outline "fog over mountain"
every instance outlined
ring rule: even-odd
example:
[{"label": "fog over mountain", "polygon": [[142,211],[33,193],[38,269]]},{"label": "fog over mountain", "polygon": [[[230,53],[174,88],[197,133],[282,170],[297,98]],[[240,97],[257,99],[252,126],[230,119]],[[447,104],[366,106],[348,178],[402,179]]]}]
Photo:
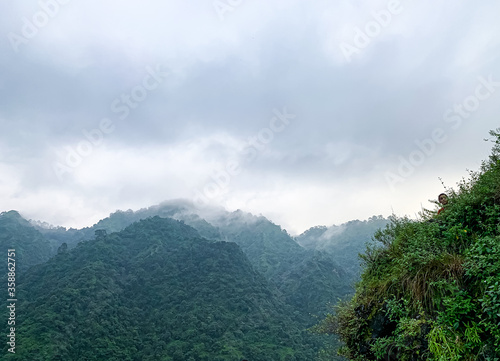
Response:
[{"label": "fog over mountain", "polygon": [[0,198],[3,210],[16,209],[28,218],[70,227],[88,227],[118,209],[140,209],[167,199],[184,198],[200,204],[218,205],[232,211],[240,209],[265,216],[297,235],[318,224],[341,224],[354,219],[367,219],[374,215],[407,214],[413,217],[444,189],[438,177],[451,187],[464,175],[463,169],[476,169],[490,148],[483,140],[498,124],[500,112],[500,24],[497,20],[500,4],[493,0],[478,3],[447,1],[438,2],[376,1],[318,1],[284,0],[167,2],[163,1],[105,3],[96,1],[28,0],[20,2],[5,2],[0,5],[0,163]]},{"label": "fog over mountain", "polygon": [[[22,296],[20,306],[25,312],[16,322],[17,342],[4,346],[4,352],[14,352],[16,346],[19,360],[97,360],[107,356],[111,359],[154,360],[164,356],[170,361],[193,360],[206,361],[216,359],[231,361],[245,357],[263,361],[279,359],[304,360],[314,360],[321,348],[336,346],[336,339],[312,334],[306,331],[329,312],[331,303],[351,295],[361,267],[354,262],[374,229],[386,225],[387,219],[372,216],[369,221],[353,221],[343,225],[344,231],[333,234],[325,227],[320,227],[328,237],[316,237],[311,230],[295,239],[280,226],[263,217],[240,210],[229,212],[219,207],[205,207],[201,209],[188,200],[173,200],[139,210],[117,211],[88,228],[70,229],[34,220],[27,221],[15,210],[0,212],[0,248],[15,250],[17,288]],[[100,340],[93,348],[88,345],[96,337]],[[45,342],[48,337],[54,337],[55,344]],[[301,244],[307,238],[308,244]]]}]

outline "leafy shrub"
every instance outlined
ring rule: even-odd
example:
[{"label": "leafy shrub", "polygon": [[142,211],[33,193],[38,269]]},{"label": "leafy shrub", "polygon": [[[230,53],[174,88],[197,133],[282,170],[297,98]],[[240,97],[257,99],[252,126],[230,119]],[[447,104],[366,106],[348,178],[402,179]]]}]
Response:
[{"label": "leafy shrub", "polygon": [[418,221],[391,216],[391,223],[374,234],[372,242],[361,257],[364,269],[354,297],[337,305],[334,314],[329,315],[320,325],[320,331],[338,334],[344,345],[339,352],[351,360],[433,360],[438,361],[461,360],[500,361],[500,129],[490,132],[494,142],[492,153],[477,172],[469,172],[469,178],[460,180],[457,190],[446,189],[450,202],[438,216],[435,211],[425,210]]}]

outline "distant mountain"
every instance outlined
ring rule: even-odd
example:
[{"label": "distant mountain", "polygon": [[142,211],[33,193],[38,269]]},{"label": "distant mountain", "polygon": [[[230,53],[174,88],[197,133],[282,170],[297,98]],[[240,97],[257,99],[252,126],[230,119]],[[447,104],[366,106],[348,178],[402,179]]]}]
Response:
[{"label": "distant mountain", "polygon": [[[182,221],[196,229],[204,238],[237,243],[241,248],[254,268],[279,289],[284,299],[299,311],[304,325],[313,325],[314,319],[310,315],[323,314],[328,311],[327,304],[352,292],[351,282],[344,269],[334,258],[322,251],[307,250],[296,242],[286,231],[263,216],[257,216],[241,211],[229,212],[221,208],[209,207],[199,209],[190,202],[185,200],[173,200],[136,211],[117,211],[93,226],[79,230],[39,227],[40,232],[46,236],[67,243],[70,248],[75,247],[77,243],[92,238],[96,230],[105,230],[109,233],[121,230],[134,222],[156,216],[173,218]],[[300,295],[295,292],[305,292]]]},{"label": "distant mountain", "polygon": [[217,219],[211,219],[225,239],[235,242],[240,246],[256,269],[275,285],[281,292],[286,301],[301,312],[304,317],[304,322],[314,322],[310,315],[321,314],[328,310],[327,304],[353,292],[345,272],[333,258],[325,252],[308,250],[299,245],[287,232],[264,217],[259,217],[240,211],[220,215]]},{"label": "distant mountain", "polygon": [[136,222],[158,216],[164,218],[168,217],[181,221],[195,229],[201,237],[209,240],[233,242],[239,245],[255,271],[262,275],[275,289],[279,298],[292,309],[295,319],[301,323],[303,330],[316,322],[315,315],[324,316],[329,310],[329,304],[352,294],[354,282],[358,276],[359,268],[358,253],[364,251],[364,244],[375,230],[385,225],[386,220],[381,217],[373,217],[366,221],[352,221],[340,226],[324,227],[314,227],[294,239],[283,229],[266,218],[241,211],[229,212],[221,208],[196,208],[192,203],[182,200],[174,200],[136,211],[116,211],[93,226],[78,230],[50,226],[33,221],[29,223],[16,213],[17,224],[21,224],[26,235],[33,234],[22,238],[21,250],[26,260],[22,262],[24,269],[47,260],[56,254],[60,246],[60,252],[77,247],[79,243],[93,239],[96,231],[105,231],[109,234],[120,231]]},{"label": "distant mountain", "polygon": [[[83,339],[94,338],[92,328],[112,333],[110,324],[122,331],[131,327],[138,333],[144,333],[146,320],[152,324],[163,317],[155,312],[158,304],[164,305],[175,321],[164,320],[170,338],[173,333],[172,328],[181,330],[170,341],[158,340],[159,347],[151,340],[128,334],[122,338],[107,338],[112,350],[124,350],[122,356],[131,352],[126,344],[133,344],[139,339],[147,350],[135,350],[146,359],[157,359],[151,348],[193,355],[193,360],[203,360],[202,355],[226,355],[219,360],[234,360],[238,352],[253,360],[295,360],[306,359],[316,351],[321,340],[301,333],[316,322],[315,316],[324,316],[330,310],[328,305],[351,294],[359,269],[357,254],[365,249],[364,245],[376,229],[383,227],[388,220],[375,216],[366,221],[352,221],[340,226],[314,227],[295,238],[266,218],[241,211],[229,212],[220,208],[197,208],[188,201],[176,200],[136,211],[116,211],[93,226],[81,229],[68,229],[25,220],[15,211],[1,213],[0,219],[0,240],[6,249],[15,246],[23,272],[33,265],[20,289],[27,292],[23,297],[23,305],[27,310],[25,324],[22,316],[24,347],[31,352],[39,347],[44,349],[46,359],[77,358],[85,347],[75,336],[75,330],[83,330]],[[176,314],[192,314],[199,310],[206,314],[205,303],[215,310],[211,315],[227,315],[216,328],[211,321],[211,340],[198,340],[190,330],[199,329],[205,332],[204,325],[190,316],[183,321],[190,325],[183,329]],[[143,293],[151,303],[149,310],[155,317],[137,321],[131,315],[142,307],[135,300],[132,289]],[[79,317],[102,316],[103,312],[110,312],[113,318],[104,325],[79,321]],[[60,340],[57,347],[45,348],[40,345],[51,337]],[[221,289],[230,275],[235,284],[227,288],[234,296],[227,295]],[[308,345],[307,349],[297,348],[279,348],[290,341],[295,345]],[[230,319],[240,320],[251,328],[239,329]],[[150,335],[164,335],[164,330],[155,328]],[[142,286],[155,289],[155,294],[139,290]],[[212,294],[213,290],[225,297],[224,302]],[[166,284],[148,278],[149,272]],[[234,314],[250,312],[250,319]],[[190,347],[199,343],[204,344],[194,352]],[[277,355],[279,349],[280,358],[267,358],[263,355]],[[176,290],[174,297],[162,289]],[[279,325],[272,329],[264,319],[269,318],[272,325]],[[264,345],[262,338],[276,340]],[[244,301],[247,294],[255,303]],[[221,352],[221,343],[230,348]],[[213,277],[205,279],[208,269]],[[63,303],[77,305],[68,309]],[[233,261],[242,265],[235,270]],[[37,316],[35,310],[47,310]],[[72,340],[75,346],[68,344],[65,339]],[[253,307],[266,315],[256,314]],[[264,351],[258,354],[256,344]],[[53,321],[59,327],[48,326]],[[176,276],[168,279],[167,273]],[[91,293],[98,295],[94,301]],[[122,319],[128,326],[120,325]],[[188,272],[185,279],[182,272]],[[282,328],[288,332],[278,332]]]},{"label": "distant mountain", "polygon": [[281,300],[273,286],[254,269],[238,245],[232,242],[216,241],[201,238],[198,231],[182,222],[164,218],[154,217],[133,224],[121,232],[108,234],[100,232],[96,239],[82,242],[73,249],[61,249],[57,255],[46,263],[31,268],[18,286],[19,306],[16,360],[65,360],[132,360],[206,361],[223,360],[313,360],[317,349],[312,336],[301,330],[301,326],[291,318],[293,310]]},{"label": "distant mountain", "polygon": [[46,261],[55,254],[59,245],[57,241],[52,241],[48,239],[36,229],[16,211],[0,212],[0,249],[4,251],[6,256],[8,249],[15,249],[16,267],[17,271],[23,271],[32,266]]},{"label": "distant mountain", "polygon": [[[105,230],[109,233],[121,231],[133,223],[150,217],[159,216],[165,218],[172,218],[186,221],[186,223],[193,225],[205,238],[214,239],[220,239],[221,237],[217,230],[198,215],[199,210],[190,202],[185,200],[170,200],[157,205],[135,211],[130,210],[124,211],[118,210],[90,227],[86,227],[81,229],[67,229],[63,227],[49,227],[41,225],[39,222],[33,222],[35,227],[43,234],[47,237],[67,243],[69,248],[76,246],[80,242],[93,238],[96,230],[100,229]],[[221,212],[221,210],[216,208],[211,208],[205,211],[206,214],[212,214]]]},{"label": "distant mountain", "polygon": [[364,221],[355,220],[350,221],[339,226],[334,225],[330,227],[322,226],[313,227],[303,233],[294,239],[304,248],[309,249],[325,251],[332,255],[334,259],[353,280],[357,280],[359,276],[361,268],[361,262],[357,254],[364,253],[366,249],[366,243],[372,240],[373,235],[377,230],[382,229],[389,223],[389,220],[380,216],[374,216]]}]

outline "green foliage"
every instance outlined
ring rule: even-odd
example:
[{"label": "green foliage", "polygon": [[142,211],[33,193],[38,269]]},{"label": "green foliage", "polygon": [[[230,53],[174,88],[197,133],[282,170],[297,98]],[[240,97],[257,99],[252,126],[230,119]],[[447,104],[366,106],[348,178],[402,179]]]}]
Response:
[{"label": "green foliage", "polygon": [[414,354],[424,357],[428,355],[423,346],[423,340],[429,324],[422,307],[418,307],[417,313],[411,309],[409,300],[405,299],[398,300],[392,299],[386,301],[382,308],[383,312],[382,319],[384,318],[387,323],[386,327],[394,329],[391,333],[379,334],[370,345],[371,351],[376,359],[384,359],[397,356],[399,360],[405,361],[412,360]]},{"label": "green foliage", "polygon": [[500,235],[495,237],[490,236],[479,238],[475,244],[467,251],[467,268],[466,275],[471,278],[471,282],[475,287],[475,295],[479,303],[477,312],[481,313],[481,318],[477,322],[478,326],[491,336],[492,340],[488,344],[491,349],[500,354],[500,254]]},{"label": "green foliage", "polygon": [[[236,242],[245,253],[245,261],[249,260],[254,270],[265,276],[262,280],[273,295],[273,299],[278,299],[285,314],[293,316],[294,330],[298,334],[314,323],[317,316],[326,314],[328,301],[353,293],[349,276],[338,263],[334,261],[334,256],[322,251],[304,249],[284,230],[263,217],[258,217],[238,211],[232,213],[220,211],[211,215],[206,213],[210,223],[196,214],[194,209],[186,202],[175,201],[136,211],[118,211],[91,227],[78,230],[52,226],[38,222],[30,224],[16,213],[16,222],[22,224],[29,232],[26,237],[22,237],[16,248],[22,249],[20,258],[27,267],[43,262],[53,256],[59,259],[73,259],[72,248],[80,252],[84,244],[84,254],[98,257],[101,251],[115,259],[116,246],[132,260],[136,256],[145,256],[165,252],[160,240],[146,250],[136,246],[150,241],[141,232],[132,237],[140,242],[125,242],[121,245],[109,243],[116,237],[111,233],[121,231],[134,222],[153,216],[172,216],[183,220],[178,224],[189,225],[195,228],[197,232],[190,234],[188,238],[200,238],[200,235],[212,240]],[[84,296],[81,289],[64,285],[62,294],[68,302],[72,302],[70,296],[88,300],[89,290]],[[312,351],[327,338],[308,335],[296,337],[305,341]],[[130,278],[120,275],[122,281],[111,293],[122,291],[124,281],[138,282],[137,275]],[[106,230],[109,236],[104,239],[88,240],[94,238],[94,232],[99,229]],[[29,286],[38,292],[45,292],[37,285],[44,285],[46,280],[40,278],[38,283],[30,282]],[[234,350],[241,352],[241,347],[225,345],[225,352],[234,356]],[[70,280],[75,285],[82,286],[80,282],[85,276]],[[206,347],[207,342],[199,342],[197,347],[203,355],[209,351],[201,351],[201,346]],[[231,333],[231,339],[242,339],[242,333]],[[10,233],[11,237],[23,233],[14,227]],[[200,264],[207,263],[215,267],[212,259],[204,259]],[[286,358],[292,357],[288,351],[284,351],[279,354]],[[58,270],[63,275],[71,272],[71,268]],[[62,319],[57,322],[62,328],[68,319]],[[59,294],[47,299],[51,302],[59,298]],[[179,355],[183,350],[176,346],[172,346]],[[41,252],[40,246],[44,244],[50,245]],[[116,304],[114,298],[109,301],[109,305]],[[55,282],[55,288],[62,287],[59,282]],[[89,268],[90,272],[96,272],[96,268]],[[130,253],[130,250],[136,250],[138,254]],[[38,333],[40,329],[28,331]],[[187,334],[187,339],[191,340],[191,335]],[[64,350],[68,350],[67,346],[61,346]],[[119,319],[127,316],[120,314]],[[345,234],[354,233],[348,230]],[[82,310],[78,315],[85,314]],[[52,317],[48,312],[45,316]],[[47,297],[40,299],[46,301]]]},{"label": "green foliage", "polygon": [[7,251],[9,249],[16,249],[16,268],[17,272],[26,270],[32,266],[46,261],[56,252],[58,245],[45,237],[15,211],[0,213],[0,249]]},{"label": "green foliage", "polygon": [[255,271],[241,250],[235,243],[210,241],[200,238],[197,231],[181,222],[156,217],[133,224],[121,232],[80,243],[76,248],[59,253],[45,264],[30,268],[18,286],[19,302],[16,360],[112,360],[229,361],[243,359],[266,361],[277,360],[313,360],[318,348],[318,341],[301,329],[300,325],[291,318],[292,309],[281,301],[277,293],[261,275]]},{"label": "green foliage", "polygon": [[435,211],[424,211],[420,220],[392,217],[391,223],[375,234],[362,257],[364,269],[354,297],[350,301],[342,303],[318,326],[325,332],[338,334],[344,345],[340,352],[351,360],[471,360],[498,360],[500,356],[500,131],[490,132],[495,138],[492,154],[478,172],[469,172],[470,178],[459,182],[457,191],[448,189],[449,203],[438,216]]},{"label": "green foliage", "polygon": [[[99,229],[105,230],[109,233],[120,231],[134,222],[156,216],[175,218],[196,229],[200,236],[210,240],[229,241],[237,243],[241,248],[254,268],[260,273],[280,291],[285,302],[294,308],[293,313],[306,329],[316,321],[311,315],[324,315],[327,311],[327,302],[352,293],[352,276],[349,270],[354,267],[356,272],[360,272],[356,262],[356,255],[359,250],[352,251],[348,262],[338,263],[349,250],[337,251],[333,254],[303,248],[283,229],[261,216],[257,217],[239,210],[232,213],[215,209],[203,213],[208,220],[202,219],[195,207],[188,202],[179,200],[169,202],[136,211],[116,211],[93,226],[79,230],[50,227],[37,227],[47,238],[55,240],[57,244],[51,255],[55,255],[57,247],[63,243],[67,244],[69,249],[73,248],[80,242],[94,237],[94,232]],[[347,245],[360,243],[356,228],[364,227],[366,222],[353,221],[344,234],[349,236],[343,244]],[[378,218],[374,217],[373,222],[379,222]]]},{"label": "green foliage", "polygon": [[444,329],[440,326],[436,325],[430,332],[428,335],[429,343],[429,351],[433,354],[436,361],[459,361],[461,356],[460,355],[460,350],[461,346],[456,340],[457,335],[453,331],[449,329]]},{"label": "green foliage", "polygon": [[339,226],[333,226],[329,228],[324,226],[319,226],[311,228],[296,238],[297,242],[305,248],[324,251],[332,255],[334,261],[339,264],[351,281],[357,281],[359,277],[361,266],[358,254],[364,251],[365,245],[371,238],[375,231],[385,226],[389,221],[381,216],[374,216],[364,221],[355,220],[350,221]]}]

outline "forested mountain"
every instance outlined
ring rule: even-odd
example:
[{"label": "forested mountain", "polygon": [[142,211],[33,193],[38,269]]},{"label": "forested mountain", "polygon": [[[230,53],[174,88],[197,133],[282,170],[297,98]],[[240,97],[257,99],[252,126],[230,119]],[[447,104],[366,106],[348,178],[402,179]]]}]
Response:
[{"label": "forested mountain", "polygon": [[[326,228],[314,238],[309,231],[298,238],[306,247],[302,246],[282,228],[265,218],[240,211],[230,212],[214,208],[197,209],[188,201],[176,200],[136,211],[117,211],[93,226],[78,230],[51,226],[35,221],[28,222],[15,211],[2,213],[0,217],[0,238],[7,248],[16,248],[19,268],[23,271],[34,265],[20,280],[18,287],[23,313],[19,315],[18,356],[32,360],[59,359],[64,360],[99,359],[87,352],[93,339],[98,338],[96,355],[102,359],[139,360],[155,359],[174,360],[239,360],[245,357],[252,360],[313,360],[325,340],[305,330],[317,322],[315,315],[326,316],[329,304],[352,293],[353,276],[348,259],[357,259],[357,254],[349,255],[349,250],[365,242],[364,230],[356,232],[356,224],[363,228],[367,222],[355,221],[345,233],[344,240],[325,242],[324,234],[331,234]],[[37,354],[39,358],[29,358],[28,354]],[[369,224],[383,220],[375,217]]]},{"label": "forested mountain", "polygon": [[0,247],[6,254],[8,249],[16,249],[17,271],[23,271],[36,264],[44,262],[54,255],[59,245],[57,241],[51,241],[37,230],[16,211],[0,212]]},{"label": "forested mountain", "polygon": [[72,250],[63,251],[44,264],[31,268],[18,286],[19,299],[18,338],[16,360],[173,360],[238,360],[245,358],[252,360],[312,360],[318,347],[293,318],[292,309],[280,300],[275,290],[251,265],[239,246],[232,242],[212,241],[201,238],[195,229],[175,220],[154,217],[131,225],[121,232],[104,235],[80,244]]},{"label": "forested mountain", "polygon": [[495,142],[490,158],[483,162],[479,171],[469,173],[470,177],[459,182],[457,190],[446,189],[448,200],[441,212],[431,211],[424,212],[418,220],[394,217],[385,229],[376,233],[373,244],[368,247],[363,255],[364,265],[361,280],[352,299],[337,306],[336,314],[328,316],[318,327],[319,331],[338,334],[345,343],[340,353],[352,360],[453,361],[492,361],[500,359],[500,129],[491,132]]},{"label": "forested mountain", "polygon": [[287,301],[302,312],[306,318],[307,322],[314,322],[309,314],[317,315],[326,312],[328,303],[346,295],[353,291],[344,271],[335,261],[332,257],[324,252],[307,250],[302,247],[284,230],[263,217],[258,217],[241,211],[237,211],[211,221],[216,224],[222,235],[228,240],[234,241],[240,246],[256,269],[277,286]]},{"label": "forested mountain", "polygon": [[[182,221],[196,229],[204,238],[215,240],[222,240],[237,243],[246,255],[253,267],[278,288],[286,301],[298,309],[305,326],[310,326],[316,321],[312,315],[324,315],[328,310],[327,304],[353,292],[352,277],[346,271],[347,265],[341,266],[336,258],[342,259],[343,254],[329,254],[322,250],[305,249],[283,229],[262,216],[256,216],[242,211],[228,212],[223,209],[209,207],[200,210],[187,200],[174,200],[136,211],[117,211],[91,227],[80,230],[38,227],[38,229],[48,237],[67,243],[71,249],[80,241],[92,238],[95,230],[105,230],[109,233],[121,230],[135,221],[155,216],[170,217]],[[352,257],[357,260],[357,253]]]},{"label": "forested mountain", "polygon": [[[63,243],[67,243],[69,248],[75,247],[78,242],[90,239],[94,236],[95,231],[100,229],[105,230],[109,233],[120,231],[133,223],[146,218],[157,216],[182,220],[196,228],[204,238],[215,239],[221,239],[221,236],[213,226],[203,219],[197,214],[198,211],[191,202],[184,200],[170,200],[157,205],[135,211],[130,210],[124,211],[118,210],[98,222],[93,226],[80,229],[66,229],[62,227],[50,227],[44,226],[38,222],[33,222],[34,226],[43,234],[52,239],[56,239]],[[204,212],[209,215],[216,213],[225,212],[217,208],[210,208]]]},{"label": "forested mountain", "polygon": [[364,221],[356,220],[350,221],[339,226],[334,225],[329,227],[323,226],[317,226],[311,228],[295,238],[300,245],[307,249],[321,250],[330,253],[343,270],[354,280],[358,279],[360,271],[361,261],[357,255],[363,253],[366,248],[366,243],[370,241],[377,230],[385,227],[389,220],[380,216],[374,216]]}]

